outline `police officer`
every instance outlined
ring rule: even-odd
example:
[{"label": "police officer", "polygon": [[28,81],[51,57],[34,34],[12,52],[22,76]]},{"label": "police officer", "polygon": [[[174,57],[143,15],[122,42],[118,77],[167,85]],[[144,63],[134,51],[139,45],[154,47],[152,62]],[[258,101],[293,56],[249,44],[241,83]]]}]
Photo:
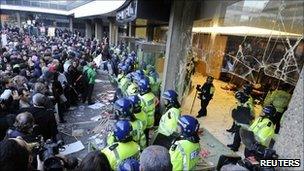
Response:
[{"label": "police officer", "polygon": [[33,133],[34,123],[34,118],[32,114],[28,112],[24,112],[17,115],[15,121],[14,125],[12,128],[8,129],[7,133],[6,138],[15,138],[19,136],[23,138],[25,141],[30,142],[34,139]]},{"label": "police officer", "polygon": [[[254,134],[256,139],[259,143],[260,144],[266,147],[269,147],[271,141],[274,137],[275,131],[274,123],[273,122],[276,111],[275,107],[271,106],[265,106],[259,118],[256,119],[251,125],[249,130],[251,130]],[[245,155],[246,157],[253,153],[246,148],[245,149]]]},{"label": "police officer", "polygon": [[169,151],[173,168],[172,170],[194,170],[199,160],[199,153],[201,148],[200,148],[198,132],[199,128],[199,124],[197,120],[191,116],[187,115],[183,115],[185,116],[181,116],[178,122],[181,130],[180,129],[181,133],[179,139],[174,142]]},{"label": "police officer", "polygon": [[[242,90],[245,95],[248,96],[248,100],[246,101],[246,105],[249,106],[251,114],[254,116],[254,104],[253,99],[251,95],[252,89],[252,84],[246,84],[243,86],[243,90]],[[236,126],[234,122],[233,123],[233,124],[230,129],[226,129],[227,132],[235,132]]]},{"label": "police officer", "polygon": [[135,80],[134,78],[136,74],[136,72],[133,72],[129,75],[128,73],[128,77],[130,77],[130,82],[126,91],[126,95],[129,96],[137,95],[138,93],[138,87],[136,83],[135,84]]},{"label": "police officer", "polygon": [[116,80],[117,84],[119,82],[122,77],[124,77],[124,73],[122,69],[124,65],[123,63],[119,63],[118,66],[118,74]]},{"label": "police officer", "polygon": [[122,95],[125,95],[130,82],[130,78],[128,77],[127,76],[128,72],[129,74],[129,67],[131,66],[127,65],[123,65],[125,66],[122,66],[122,70],[124,74],[124,75],[120,80],[118,83],[118,87],[122,93]]},{"label": "police officer", "polygon": [[143,112],[147,115],[147,128],[145,133],[146,135],[147,140],[148,140],[149,130],[150,129],[154,126],[155,116],[155,109],[157,101],[156,97],[155,96],[150,90],[149,82],[147,79],[143,79],[138,82],[139,91],[139,95],[138,95],[141,100],[141,104]]},{"label": "police officer", "polygon": [[254,101],[251,95],[253,88],[252,84],[245,84],[243,87],[243,92],[249,97],[247,102],[250,107],[251,111],[251,112],[254,116]]},{"label": "police officer", "polygon": [[173,90],[168,90],[163,93],[162,99],[163,98],[164,100],[166,109],[166,113],[161,117],[160,122],[158,129],[158,133],[154,142],[154,145],[160,145],[165,147],[168,149],[170,148],[172,140],[176,138],[177,137],[173,134],[177,132],[178,122],[178,120],[180,116],[180,104],[178,101],[178,97],[177,93]]},{"label": "police officer", "polygon": [[271,106],[267,106],[263,108],[263,112],[259,118],[255,120],[251,126],[250,125],[250,130],[252,130],[259,143],[267,147],[269,146],[270,141],[274,136],[274,130],[275,132],[274,124],[273,122],[276,111],[275,107]]},{"label": "police officer", "polygon": [[100,151],[102,152],[106,155],[109,162],[111,166],[112,170],[117,170],[117,168],[122,161],[128,158],[133,157],[137,158],[139,154],[140,149],[139,145],[135,142],[134,142],[132,137],[131,135],[132,127],[128,120],[119,120],[115,125],[114,135],[116,142]]},{"label": "police officer", "polygon": [[200,93],[199,94],[199,99],[201,99],[201,108],[198,113],[197,118],[208,115],[207,114],[207,107],[214,94],[215,89],[213,83],[212,83],[214,78],[208,75],[206,83],[200,88],[197,87],[197,89]]},{"label": "police officer", "polygon": [[[133,140],[139,144],[140,144],[141,147],[144,148],[146,144],[146,141],[144,133],[143,124],[140,120],[135,117],[133,113],[133,108],[132,101],[127,98],[122,98],[118,100],[117,100],[114,105],[114,110],[115,108],[116,113],[115,113],[118,118],[119,119],[128,120],[131,124],[132,128],[132,132],[131,134],[133,138]],[[109,137],[107,142],[109,144],[113,143],[113,138]]]},{"label": "police officer", "polygon": [[144,131],[147,127],[147,116],[142,110],[141,105],[141,101],[139,97],[136,95],[132,95],[134,96],[129,96],[128,99],[132,102],[133,106],[133,113],[137,119],[139,119],[143,124],[143,129]]},{"label": "police officer", "polygon": [[159,80],[159,76],[154,67],[152,67],[152,68],[147,75],[148,76],[151,87],[151,91],[155,96],[159,98],[160,94],[160,84],[161,84]]},{"label": "police officer", "polygon": [[291,98],[291,94],[288,92],[289,86],[287,83],[284,83],[280,85],[278,89],[268,94],[267,95],[264,102],[264,106],[271,105],[273,105],[276,109],[276,113],[274,119],[275,128],[275,132],[276,134],[279,133],[280,127],[281,117],[282,119],[283,114],[287,108],[288,105]]},{"label": "police officer", "polygon": [[[237,103],[236,107],[232,110],[232,116],[235,112],[237,116],[238,115],[248,115],[246,116],[250,119],[249,120],[253,119],[253,116],[251,112],[250,105],[247,103],[249,98],[244,92],[240,91],[238,91],[237,93],[236,91],[235,98],[237,99]],[[243,124],[245,123],[241,123],[238,121],[234,120],[234,125],[235,123],[234,130],[234,137],[233,144],[228,144],[227,146],[233,151],[238,151],[239,147],[240,147],[241,139],[239,132],[240,128],[243,127],[249,127],[249,125],[250,123]]]}]

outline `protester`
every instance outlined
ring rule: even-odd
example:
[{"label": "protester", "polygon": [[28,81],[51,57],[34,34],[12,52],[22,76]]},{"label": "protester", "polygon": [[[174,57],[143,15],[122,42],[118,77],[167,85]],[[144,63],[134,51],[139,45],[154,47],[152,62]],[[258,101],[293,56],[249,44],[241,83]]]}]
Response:
[{"label": "protester", "polygon": [[166,148],[161,146],[156,145],[152,145],[143,150],[140,157],[140,170],[145,171],[152,171],[156,170],[161,171],[167,171],[172,170],[172,166],[170,157],[169,152]]},{"label": "protester", "polygon": [[25,170],[23,171],[30,170],[31,159],[29,150],[26,144],[23,140],[15,139],[8,139],[0,142],[0,170],[18,171]]},{"label": "protester", "polygon": [[101,151],[95,151],[88,153],[85,157],[80,164],[78,168],[78,171],[111,171],[111,167],[107,158],[105,154],[100,152]]}]

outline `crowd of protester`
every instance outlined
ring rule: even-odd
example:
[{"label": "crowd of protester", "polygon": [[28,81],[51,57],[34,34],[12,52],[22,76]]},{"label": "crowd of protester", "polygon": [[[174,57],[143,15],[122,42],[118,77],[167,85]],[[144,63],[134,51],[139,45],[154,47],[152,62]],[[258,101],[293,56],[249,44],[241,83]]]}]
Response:
[{"label": "crowd of protester", "polygon": [[[99,55],[103,56],[100,68],[108,70],[117,87],[116,104],[128,95],[136,95],[139,91],[138,85],[128,73],[136,70],[134,58],[134,51],[130,54],[122,44],[115,49],[109,47],[107,37],[100,41],[83,38],[78,32],[56,29],[55,36],[46,36],[46,34],[32,34],[29,29],[20,28],[6,25],[1,30],[1,35],[5,35],[5,45],[2,41],[0,57],[0,141],[0,170],[61,170],[72,165],[68,158],[56,154],[56,158],[50,153],[60,146],[58,142],[62,140],[58,135],[57,124],[66,122],[64,118],[67,111],[72,110],[80,103],[94,104],[92,97],[96,76],[96,64],[93,59]],[[137,171],[139,167],[139,159],[141,163],[140,167],[146,170],[153,170],[158,166],[163,170],[173,170],[168,149],[155,145],[145,148],[148,142],[143,143],[141,150],[142,154],[140,158],[133,156],[125,159],[114,167],[106,151],[107,147],[112,147],[118,139],[115,132],[109,134],[108,146],[103,150],[89,152],[75,170],[130,170],[130,166]],[[150,81],[154,81],[152,89],[154,94],[153,105],[159,94],[159,87],[158,76],[153,67],[149,66],[139,72],[143,74],[143,70],[147,75],[151,73]],[[150,122],[145,124],[151,129],[154,125],[154,108]],[[128,140],[133,133],[124,130]],[[124,118],[117,119],[125,122],[129,115]],[[45,160],[47,154],[52,160]],[[133,112],[133,102],[129,109]],[[114,142],[109,142],[112,134]],[[139,75],[139,80],[145,75]],[[123,67],[118,63],[125,63]],[[122,117],[118,113],[116,117]],[[56,164],[57,158],[60,164]],[[122,83],[120,79],[125,79]]]},{"label": "crowd of protester", "polygon": [[92,59],[107,50],[107,40],[103,39],[102,41],[92,40],[81,37],[78,32],[72,32],[65,30],[56,29],[56,35],[52,37],[42,35],[33,35],[26,29],[5,25],[1,30],[1,35],[5,35],[5,40],[1,40],[0,63],[0,126],[1,154],[1,170],[22,170],[22,164],[17,165],[13,168],[7,168],[6,165],[10,165],[10,162],[18,162],[17,160],[21,160],[25,163],[24,159],[29,158],[29,152],[24,153],[24,158],[17,159],[9,162],[2,159],[6,155],[14,155],[5,150],[10,150],[15,149],[16,155],[21,147],[17,148],[19,139],[15,142],[13,138],[21,138],[29,143],[37,141],[37,137],[42,136],[44,140],[50,139],[55,142],[59,140],[57,126],[58,122],[62,123],[66,122],[64,116],[68,110],[73,110],[78,103],[84,103],[93,104],[92,96],[96,75],[96,66]]}]

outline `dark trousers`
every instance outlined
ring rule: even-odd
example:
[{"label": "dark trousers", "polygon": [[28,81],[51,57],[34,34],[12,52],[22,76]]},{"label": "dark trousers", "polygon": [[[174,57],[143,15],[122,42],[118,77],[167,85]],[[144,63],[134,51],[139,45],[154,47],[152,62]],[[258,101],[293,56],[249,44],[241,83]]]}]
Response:
[{"label": "dark trousers", "polygon": [[211,100],[201,100],[201,108],[198,113],[198,116],[206,116],[207,114],[207,107],[210,101]]},{"label": "dark trousers", "polygon": [[236,125],[234,121],[230,129],[229,127],[229,130],[232,130],[233,133],[236,127]]},{"label": "dark trousers", "polygon": [[88,103],[92,102],[92,95],[94,87],[94,84],[88,84],[88,88],[87,95]]},{"label": "dark trousers", "polygon": [[160,104],[158,104],[155,108],[155,119],[154,126],[159,126],[159,124],[162,114],[161,116],[160,108]]},{"label": "dark trousers", "polygon": [[58,113],[60,121],[64,121],[64,116],[65,104],[63,103],[58,102],[57,105],[58,103]]},{"label": "dark trousers", "polygon": [[283,113],[278,112],[277,111],[274,119],[275,129],[275,133],[278,134],[280,129],[280,122],[283,115]]},{"label": "dark trousers", "polygon": [[239,131],[240,131],[240,126],[236,125],[235,128],[234,138],[232,146],[233,145],[237,150],[239,148],[241,143],[241,139]]},{"label": "dark trousers", "polygon": [[77,104],[78,97],[77,93],[73,87],[66,87],[64,90],[64,94],[67,99],[67,102],[66,105],[68,109],[70,106],[76,106]]}]

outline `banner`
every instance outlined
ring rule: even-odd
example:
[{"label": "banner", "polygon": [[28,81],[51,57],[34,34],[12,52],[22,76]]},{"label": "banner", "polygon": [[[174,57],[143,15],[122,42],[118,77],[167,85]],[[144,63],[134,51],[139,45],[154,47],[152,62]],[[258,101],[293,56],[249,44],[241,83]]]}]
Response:
[{"label": "banner", "polygon": [[49,27],[48,30],[48,36],[53,37],[55,36],[55,27]]}]

